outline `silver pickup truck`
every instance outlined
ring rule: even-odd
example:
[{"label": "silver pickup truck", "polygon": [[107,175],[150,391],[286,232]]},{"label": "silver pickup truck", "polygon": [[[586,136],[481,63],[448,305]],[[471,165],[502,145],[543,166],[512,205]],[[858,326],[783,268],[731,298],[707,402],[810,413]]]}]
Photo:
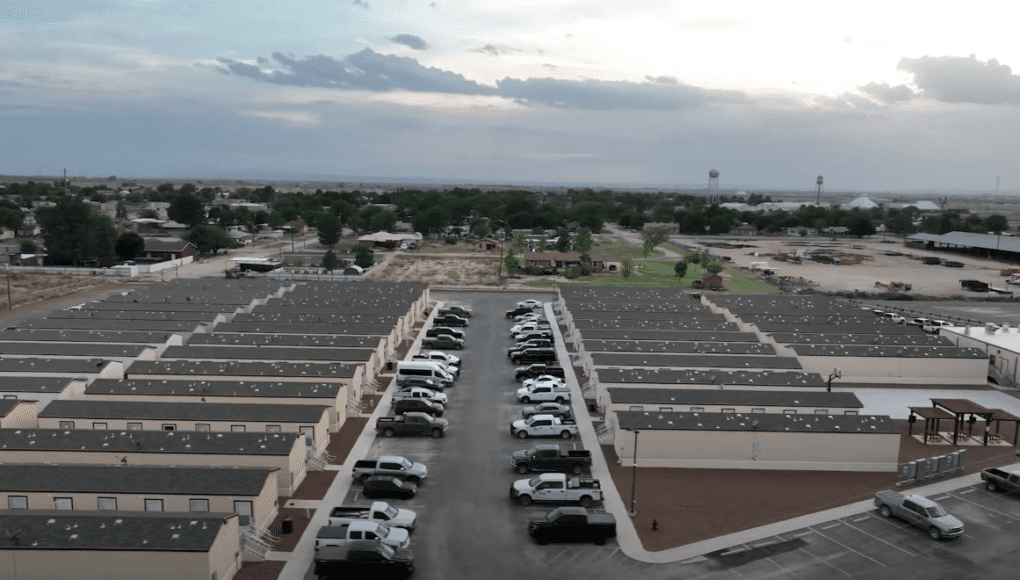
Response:
[{"label": "silver pickup truck", "polygon": [[950,515],[939,505],[935,502],[922,496],[910,495],[905,495],[892,491],[882,491],[875,494],[874,505],[879,508],[881,515],[888,518],[895,516],[927,531],[930,537],[935,540],[960,537],[964,532],[964,524],[956,518]]}]

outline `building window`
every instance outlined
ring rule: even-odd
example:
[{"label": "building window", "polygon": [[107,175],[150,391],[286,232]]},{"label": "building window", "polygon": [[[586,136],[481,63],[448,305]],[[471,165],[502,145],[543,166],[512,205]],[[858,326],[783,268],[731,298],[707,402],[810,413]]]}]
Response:
[{"label": "building window", "polygon": [[60,429],[74,429],[74,422],[72,421],[59,421],[59,425],[58,423]]},{"label": "building window", "polygon": [[92,427],[93,429],[102,430],[108,429],[108,426],[106,422],[93,422]]},{"label": "building window", "polygon": [[300,432],[305,435],[306,445],[310,446],[314,444],[314,427],[310,426],[303,426],[299,428]]},{"label": "building window", "polygon": [[266,432],[273,433],[280,433],[281,431],[281,426],[279,425],[267,425],[266,428]]},{"label": "building window", "polygon": [[660,407],[659,410],[659,412],[673,412],[673,407]]},{"label": "building window", "polygon": [[797,414],[797,410],[795,409],[784,409],[783,413],[789,415],[795,415]]},{"label": "building window", "polygon": [[72,498],[67,498],[56,497],[54,500],[54,510],[73,510],[73,503]]},{"label": "building window", "polygon": [[634,405],[630,405],[632,406],[629,406],[629,411],[643,411],[643,406]]},{"label": "building window", "polygon": [[114,497],[99,497],[97,503],[98,510],[103,511],[117,511],[117,499]]},{"label": "building window", "polygon": [[190,512],[209,512],[209,500],[205,499],[190,499]]},{"label": "building window", "polygon": [[706,408],[702,407],[691,407],[691,412],[704,412]]},{"label": "building window", "polygon": [[244,501],[234,500],[234,509],[239,517],[239,525],[246,526],[250,524],[253,512],[253,505],[251,501]]},{"label": "building window", "polygon": [[138,422],[131,422],[127,423],[127,430],[142,430],[142,423]]},{"label": "building window", "polygon": [[247,430],[246,429],[245,425],[231,425],[230,428],[231,432],[244,432]]},{"label": "building window", "polygon": [[765,408],[752,408],[752,413],[758,413],[763,414],[766,412]]},{"label": "building window", "polygon": [[176,429],[176,424],[163,424],[162,426],[162,430],[167,431],[175,431]]},{"label": "building window", "polygon": [[854,410],[848,410],[843,413],[846,415],[858,415],[858,411]]},{"label": "building window", "polygon": [[156,512],[163,512],[163,499],[145,499],[145,511]]},{"label": "building window", "polygon": [[196,423],[195,428],[196,431],[206,431],[206,432],[210,431],[210,424],[204,423]]},{"label": "building window", "polygon": [[720,411],[723,413],[735,413],[735,408],[724,408]]},{"label": "building window", "polygon": [[6,399],[16,399],[18,398],[17,395],[4,395],[3,398]]},{"label": "building window", "polygon": [[815,409],[814,414],[819,415],[829,415],[829,413],[828,409]]},{"label": "building window", "polygon": [[8,496],[8,509],[28,509],[28,505],[27,496]]}]

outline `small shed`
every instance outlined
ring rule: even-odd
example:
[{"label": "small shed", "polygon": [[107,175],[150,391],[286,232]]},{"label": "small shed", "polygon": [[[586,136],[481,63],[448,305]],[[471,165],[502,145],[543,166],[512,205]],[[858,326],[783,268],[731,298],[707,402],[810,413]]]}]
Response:
[{"label": "small shed", "polygon": [[492,238],[485,238],[472,242],[472,250],[474,251],[489,252],[499,250],[500,242]]},{"label": "small shed", "polygon": [[723,278],[718,274],[708,274],[700,280],[697,280],[692,283],[692,288],[705,289],[715,289],[719,290],[724,289]]}]

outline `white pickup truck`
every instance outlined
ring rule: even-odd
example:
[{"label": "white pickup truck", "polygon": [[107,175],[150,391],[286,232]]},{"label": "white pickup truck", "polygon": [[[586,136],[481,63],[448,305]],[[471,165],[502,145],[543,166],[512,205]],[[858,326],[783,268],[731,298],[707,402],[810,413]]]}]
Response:
[{"label": "white pickup truck", "polygon": [[385,524],[376,521],[356,519],[339,526],[325,526],[319,529],[315,542],[315,547],[333,546],[342,547],[347,546],[352,542],[366,540],[384,544],[394,549],[400,549],[409,547],[409,531],[401,528],[392,528]]},{"label": "white pickup truck", "polygon": [[421,387],[412,387],[396,391],[391,398],[395,401],[406,399],[423,399],[431,402],[440,404],[445,406],[448,402],[448,398],[445,393],[437,392]]},{"label": "white pickup truck", "polygon": [[385,502],[377,501],[368,506],[341,506],[333,508],[330,513],[328,521],[330,526],[341,526],[350,523],[354,520],[366,520],[384,523],[391,527],[396,527],[406,529],[411,532],[416,526],[416,513],[410,510],[394,507]]},{"label": "white pickup truck", "polygon": [[575,421],[558,419],[552,415],[535,415],[529,419],[514,421],[511,426],[511,434],[522,439],[530,437],[559,437],[568,440],[578,433],[578,427]]},{"label": "white pickup truck", "polygon": [[569,387],[558,385],[552,382],[540,382],[530,386],[521,388],[516,391],[516,396],[521,403],[529,404],[533,402],[550,402],[563,403],[570,400],[571,395]]},{"label": "white pickup truck", "polygon": [[526,506],[534,502],[576,503],[586,508],[603,499],[599,479],[581,478],[568,479],[567,475],[560,473],[544,473],[532,478],[518,480],[511,485],[510,497],[520,505]]}]

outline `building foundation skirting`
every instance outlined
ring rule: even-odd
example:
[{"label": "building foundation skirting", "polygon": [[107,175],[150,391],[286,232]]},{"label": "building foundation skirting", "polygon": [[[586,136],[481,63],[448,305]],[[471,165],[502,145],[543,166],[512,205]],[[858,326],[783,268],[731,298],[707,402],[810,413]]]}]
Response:
[{"label": "building foundation skirting", "polygon": [[[806,471],[845,471],[868,472],[898,472],[899,463],[871,463],[835,462],[770,461],[746,460],[695,460],[673,459],[651,459],[639,458],[638,467],[667,468],[733,469],[787,470]],[[633,463],[630,458],[622,458],[621,466],[632,467]]]}]

